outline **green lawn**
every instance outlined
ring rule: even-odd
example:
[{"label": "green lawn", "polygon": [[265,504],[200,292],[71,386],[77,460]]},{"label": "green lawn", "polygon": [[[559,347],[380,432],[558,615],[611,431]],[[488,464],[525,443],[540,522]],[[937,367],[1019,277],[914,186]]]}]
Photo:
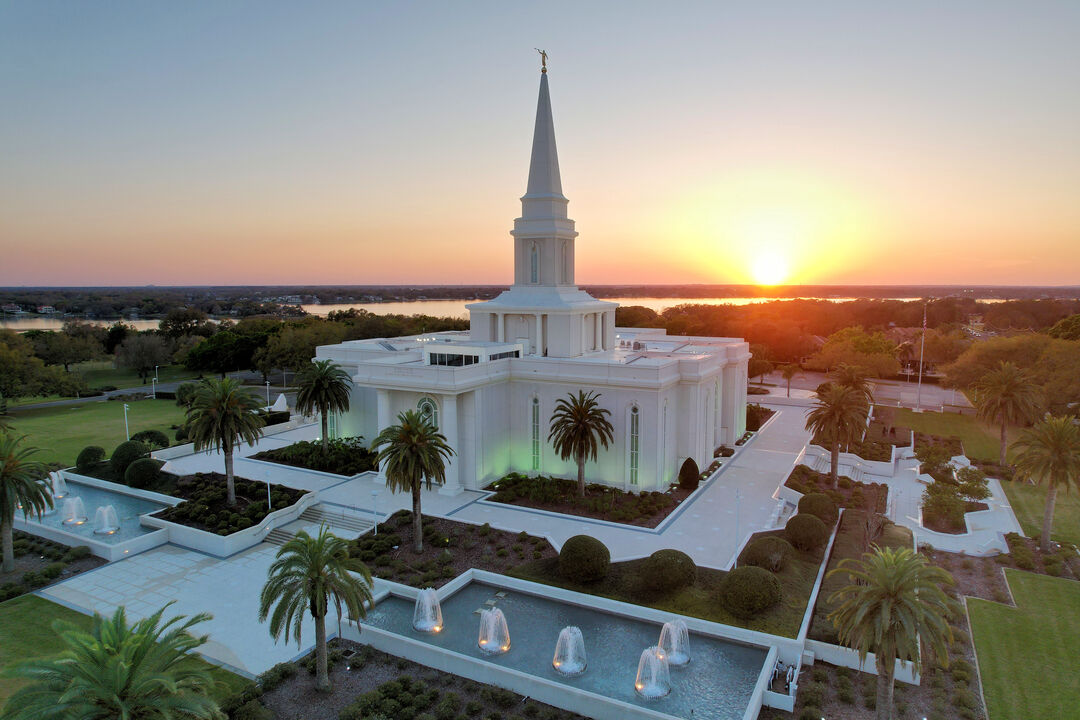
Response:
[{"label": "green lawn", "polygon": [[[121,389],[140,386],[144,384],[136,372],[132,370],[116,368],[110,360],[86,362],[71,366],[72,370],[82,375],[89,387],[93,388],[101,386],[111,385]],[[198,378],[198,372],[188,370],[179,365],[161,366],[158,370],[158,382],[162,383]]]},{"label": "green lawn", "polygon": [[907,427],[919,432],[946,437],[958,435],[963,443],[966,455],[970,458],[993,462],[998,460],[1000,448],[999,428],[988,425],[980,421],[973,416],[950,413],[930,412],[916,413],[906,408],[894,408],[896,415],[895,425]]},{"label": "green lawn", "polygon": [[[74,405],[12,411],[9,420],[16,434],[28,435],[26,444],[40,449],[37,459],[47,462],[59,462],[67,466],[73,465],[79,452],[87,445],[100,445],[108,454],[125,439],[123,403],[102,401]],[[161,430],[172,439],[176,433],[170,427],[182,423],[184,413],[174,400],[142,400],[129,403],[128,420],[131,434],[148,429]]]},{"label": "green lawn", "polygon": [[975,598],[967,599],[973,637],[990,720],[1018,720],[1022,718],[1052,718],[1059,720],[1080,718],[1080,674],[1076,670],[1076,649],[1080,644],[1080,582],[1006,569],[1006,576],[1017,604],[1016,608]]},{"label": "green lawn", "polygon": [[[1047,491],[1045,487],[1011,482],[1002,482],[1003,487],[1015,514],[1023,529],[1025,535],[1033,536],[1042,533],[1042,523]],[[1059,490],[1056,498],[1052,539],[1061,542],[1069,542],[1080,546],[1080,494],[1075,492],[1067,493]]]},{"label": "green lawn", "polygon": [[[0,604],[0,672],[22,661],[53,656],[63,650],[63,645],[51,626],[54,620],[64,620],[86,628],[90,627],[92,618],[34,595],[24,595]],[[208,664],[213,674],[220,684],[215,695],[219,700],[229,695],[247,683],[246,679],[218,667]],[[0,708],[19,687],[26,683],[22,680],[0,676]]]}]

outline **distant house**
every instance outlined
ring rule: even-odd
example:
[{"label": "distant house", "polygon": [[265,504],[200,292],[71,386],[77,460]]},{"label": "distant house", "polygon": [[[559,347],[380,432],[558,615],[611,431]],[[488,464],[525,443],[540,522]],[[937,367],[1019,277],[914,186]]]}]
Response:
[{"label": "distant house", "polygon": [[54,314],[58,311],[52,306],[45,305],[37,307],[37,313],[42,314]]},{"label": "distant house", "polygon": [[23,311],[20,305],[12,303],[8,303],[0,306],[0,310],[4,312],[11,313],[19,313]]}]

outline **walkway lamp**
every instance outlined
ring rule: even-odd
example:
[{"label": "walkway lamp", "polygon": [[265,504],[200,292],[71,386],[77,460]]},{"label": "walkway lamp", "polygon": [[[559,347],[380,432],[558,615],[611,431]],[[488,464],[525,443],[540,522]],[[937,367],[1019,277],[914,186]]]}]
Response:
[{"label": "walkway lamp", "polygon": [[126,402],[123,406],[125,427],[125,431],[126,439],[130,442],[130,436],[128,418],[128,412],[129,406]]},{"label": "walkway lamp", "polygon": [[270,475],[270,471],[266,469],[265,474],[265,480],[267,489],[268,511],[269,513],[272,509]]},{"label": "walkway lamp", "polygon": [[916,406],[913,411],[917,413],[922,412],[921,403],[921,386],[923,370],[923,364],[925,345],[925,338],[927,327],[927,307],[929,298],[924,301],[924,313],[921,338],[920,348],[919,369],[917,391]]},{"label": "walkway lamp", "polygon": [[155,365],[155,373],[154,378],[155,382],[158,381],[158,367],[160,366]]},{"label": "walkway lamp", "polygon": [[377,536],[378,528],[377,500],[379,494],[379,490],[372,490],[371,493],[373,504],[372,512],[373,514],[374,530],[373,534]]},{"label": "walkway lamp", "polygon": [[152,380],[152,399],[156,399],[156,387],[157,377],[155,376]]},{"label": "walkway lamp", "polygon": [[270,382],[268,379],[265,383],[266,387],[266,400],[267,412],[270,408]]}]

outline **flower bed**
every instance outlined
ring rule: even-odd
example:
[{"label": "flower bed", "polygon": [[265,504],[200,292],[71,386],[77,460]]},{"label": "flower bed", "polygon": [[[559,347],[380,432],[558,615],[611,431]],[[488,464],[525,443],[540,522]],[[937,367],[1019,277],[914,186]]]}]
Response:
[{"label": "flower bed", "polygon": [[945,437],[917,432],[915,434],[915,447],[917,448],[930,445],[943,447],[948,450],[950,457],[965,455],[962,443],[960,438],[956,436]]},{"label": "flower bed", "polygon": [[377,453],[364,446],[360,437],[330,440],[325,452],[320,441],[300,441],[284,447],[263,451],[251,456],[251,459],[267,461],[321,472],[325,472],[349,477],[376,469],[376,459]]},{"label": "flower bed", "polygon": [[911,429],[906,427],[894,425],[889,429],[880,421],[873,420],[868,427],[864,437],[864,441],[868,441],[886,443],[901,447],[906,447],[911,445],[912,435]]},{"label": "flower bed", "polygon": [[819,492],[827,494],[839,507],[857,508],[874,507],[876,512],[884,513],[887,506],[888,486],[884,484],[855,482],[848,477],[841,475],[838,480],[838,489],[833,489],[830,474],[818,472],[803,464],[797,464],[785,482],[785,485],[795,491],[804,494]]},{"label": "flower bed", "polygon": [[296,503],[306,493],[280,485],[270,485],[273,508],[267,507],[267,491],[265,483],[236,478],[235,485],[237,505],[232,507],[227,505],[226,477],[222,474],[214,472],[181,477],[171,476],[166,472],[160,475],[174,478],[175,490],[172,494],[186,501],[153,514],[157,518],[223,536],[229,535],[259,524],[271,511],[279,511]]},{"label": "flower bed", "polygon": [[598,484],[586,485],[586,498],[577,498],[577,481],[544,476],[530,477],[517,473],[510,473],[486,488],[495,491],[491,501],[646,527],[654,528],[690,494],[689,490],[674,485],[667,493],[656,492],[632,493]]},{"label": "flower bed", "polygon": [[92,555],[87,546],[68,546],[17,530],[13,530],[13,549],[15,557],[15,571],[8,573],[0,573],[0,603],[13,598],[102,565],[105,561]]},{"label": "flower bed", "polygon": [[493,529],[487,524],[481,526],[446,519],[423,516],[424,552],[418,556],[413,550],[412,511],[401,510],[380,523],[378,535],[367,533],[350,543],[350,554],[366,564],[374,576],[420,588],[439,587],[471,567],[502,573],[525,560],[538,560],[556,557],[557,553],[545,538]]}]

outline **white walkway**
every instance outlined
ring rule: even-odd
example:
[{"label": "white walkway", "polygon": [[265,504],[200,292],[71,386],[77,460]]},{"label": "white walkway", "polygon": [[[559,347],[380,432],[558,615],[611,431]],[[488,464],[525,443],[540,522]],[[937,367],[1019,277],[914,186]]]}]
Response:
[{"label": "white walkway", "polygon": [[[254,676],[277,663],[290,660],[301,652],[296,641],[275,643],[269,634],[268,625],[258,623],[259,595],[277,547],[261,544],[227,559],[219,559],[174,546],[166,545],[102,567],[40,591],[39,595],[85,613],[99,612],[107,616],[122,604],[131,619],[148,616],[170,601],[177,601],[166,612],[166,616],[210,612],[214,619],[198,626],[195,632],[210,635],[210,641],[199,650],[211,661]],[[308,617],[302,628],[304,648],[313,647],[315,623]]]}]

